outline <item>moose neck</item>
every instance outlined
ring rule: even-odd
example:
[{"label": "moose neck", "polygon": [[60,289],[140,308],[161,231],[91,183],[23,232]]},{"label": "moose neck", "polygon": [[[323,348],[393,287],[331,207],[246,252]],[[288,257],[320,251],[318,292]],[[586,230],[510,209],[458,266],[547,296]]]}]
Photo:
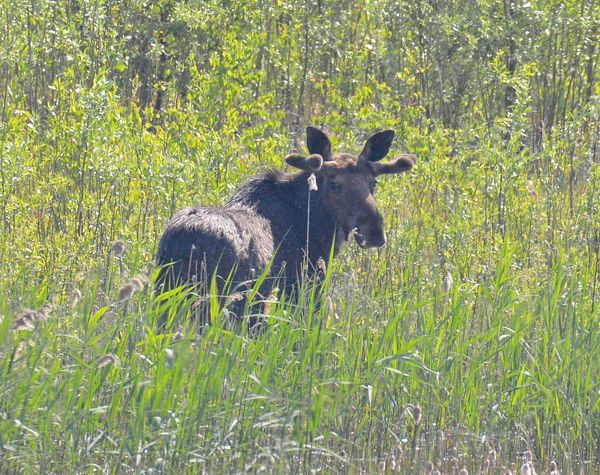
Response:
[{"label": "moose neck", "polygon": [[[270,171],[263,175],[258,175],[245,184],[231,200],[227,206],[234,207],[241,206],[251,208],[256,212],[269,220],[272,224],[275,232],[282,231],[281,239],[295,241],[304,254],[308,252],[308,258],[314,266],[320,257],[327,263],[333,246],[333,255],[337,254],[346,237],[341,229],[337,229],[336,223],[330,212],[319,190],[310,192],[308,182],[309,174],[305,172],[290,174],[274,171]],[[321,189],[321,178],[316,184]]]},{"label": "moose neck", "polygon": [[[333,245],[333,256],[337,255],[341,248],[347,237],[332,215],[323,195],[323,180],[321,177],[317,182],[318,190],[310,192],[306,183],[306,196],[305,203],[308,203],[308,195],[310,195],[310,207],[305,205],[308,225],[308,247],[309,257],[312,262],[321,257],[328,263]],[[301,185],[308,178],[308,174],[301,174],[306,176],[299,180]]]}]

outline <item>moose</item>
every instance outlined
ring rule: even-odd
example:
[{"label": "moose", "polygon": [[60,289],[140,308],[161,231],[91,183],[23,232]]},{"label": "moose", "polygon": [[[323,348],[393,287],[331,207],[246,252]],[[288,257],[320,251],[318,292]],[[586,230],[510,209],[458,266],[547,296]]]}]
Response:
[{"label": "moose", "polygon": [[[370,135],[359,156],[343,153],[332,154],[331,140],[321,129],[307,126],[307,147],[310,154],[306,157],[298,153],[292,153],[285,158],[286,163],[300,170],[297,174],[271,170],[257,175],[248,180],[222,208],[197,206],[184,208],[176,213],[169,222],[160,240],[156,259],[159,269],[155,292],[159,294],[183,284],[204,285],[204,292],[208,291],[212,279],[216,279],[218,293],[224,293],[226,284],[237,297],[228,309],[240,319],[246,304],[244,294],[239,288],[248,288],[264,272],[271,277],[262,281],[260,295],[268,296],[276,283],[291,296],[303,278],[317,276],[327,264],[331,255],[335,256],[351,234],[361,248],[377,248],[385,245],[384,221],[376,206],[374,192],[378,175],[409,171],[418,160],[413,154],[401,154],[391,162],[379,163],[389,152],[395,133],[390,129]],[[206,311],[202,323],[209,323]],[[165,315],[159,324],[165,325]]]}]

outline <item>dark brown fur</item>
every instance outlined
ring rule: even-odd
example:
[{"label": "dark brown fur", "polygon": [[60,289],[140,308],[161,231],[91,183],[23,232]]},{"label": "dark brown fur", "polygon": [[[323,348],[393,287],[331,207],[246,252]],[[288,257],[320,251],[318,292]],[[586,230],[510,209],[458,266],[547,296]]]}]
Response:
[{"label": "dark brown fur", "polygon": [[[223,292],[224,281],[230,281],[230,291],[237,292],[246,288],[271,264],[269,275],[259,291],[263,297],[269,296],[275,279],[281,288],[292,294],[302,274],[314,275],[319,258],[327,265],[332,248],[334,256],[352,232],[356,231],[357,242],[364,247],[380,247],[385,241],[382,218],[377,210],[373,197],[375,177],[382,173],[394,173],[408,169],[414,164],[415,156],[403,156],[392,163],[382,164],[369,161],[369,154],[381,158],[387,153],[393,134],[389,131],[372,135],[359,158],[348,154],[331,155],[331,145],[326,135],[314,128],[308,128],[308,145],[312,155],[307,159],[296,154],[285,158],[289,163],[304,171],[294,174],[272,171],[257,175],[244,184],[223,208],[189,207],[176,213],[168,224],[159,244],[157,262],[161,267],[156,287],[157,293],[184,283],[192,283],[201,287],[200,293],[206,292],[212,275],[216,275],[219,292]],[[318,190],[309,193],[307,179],[315,172]],[[240,317],[245,303],[242,297],[231,310]],[[310,223],[308,221],[310,198]]]}]

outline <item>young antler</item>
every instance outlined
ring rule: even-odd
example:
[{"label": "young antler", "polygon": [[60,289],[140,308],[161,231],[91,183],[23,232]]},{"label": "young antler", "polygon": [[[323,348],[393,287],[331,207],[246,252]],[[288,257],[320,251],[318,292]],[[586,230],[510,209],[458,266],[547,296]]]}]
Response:
[{"label": "young antler", "polygon": [[292,153],[285,157],[285,161],[290,165],[301,170],[313,173],[320,171],[325,171],[325,172],[337,169],[337,163],[329,161],[324,161],[322,156],[319,154],[312,154],[307,157],[302,156],[298,153]]},{"label": "young antler", "polygon": [[407,171],[411,169],[416,163],[417,159],[416,155],[412,154],[403,154],[398,156],[395,160],[386,163],[374,162],[370,163],[372,169],[375,175],[388,174],[393,174]]}]

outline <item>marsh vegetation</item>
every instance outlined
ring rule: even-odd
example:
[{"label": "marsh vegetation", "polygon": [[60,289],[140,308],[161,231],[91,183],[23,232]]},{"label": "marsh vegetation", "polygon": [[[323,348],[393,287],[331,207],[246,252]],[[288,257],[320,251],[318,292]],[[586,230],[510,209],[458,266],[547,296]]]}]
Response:
[{"label": "marsh vegetation", "polygon": [[[535,2],[479,0],[475,2],[317,1],[181,1],[6,0],[0,8],[0,471],[23,473],[210,472],[385,472],[502,473],[532,462],[539,472],[549,472],[553,460],[562,474],[600,471],[600,268],[600,88],[597,77],[600,6],[595,1]],[[385,222],[388,244],[373,253],[348,244],[326,272],[326,305],[316,305],[316,287],[303,286],[296,301],[276,300],[265,311],[266,328],[259,336],[229,329],[216,305],[212,325],[201,334],[183,322],[168,333],[156,333],[156,319],[168,306],[186,305],[181,291],[155,300],[151,283],[158,240],[174,210],[190,205],[222,205],[257,168],[285,168],[284,156],[302,148],[305,125],[325,126],[337,149],[359,152],[369,132],[393,128],[397,134],[391,153],[412,152],[420,158],[413,171],[381,181],[376,198]]]}]

